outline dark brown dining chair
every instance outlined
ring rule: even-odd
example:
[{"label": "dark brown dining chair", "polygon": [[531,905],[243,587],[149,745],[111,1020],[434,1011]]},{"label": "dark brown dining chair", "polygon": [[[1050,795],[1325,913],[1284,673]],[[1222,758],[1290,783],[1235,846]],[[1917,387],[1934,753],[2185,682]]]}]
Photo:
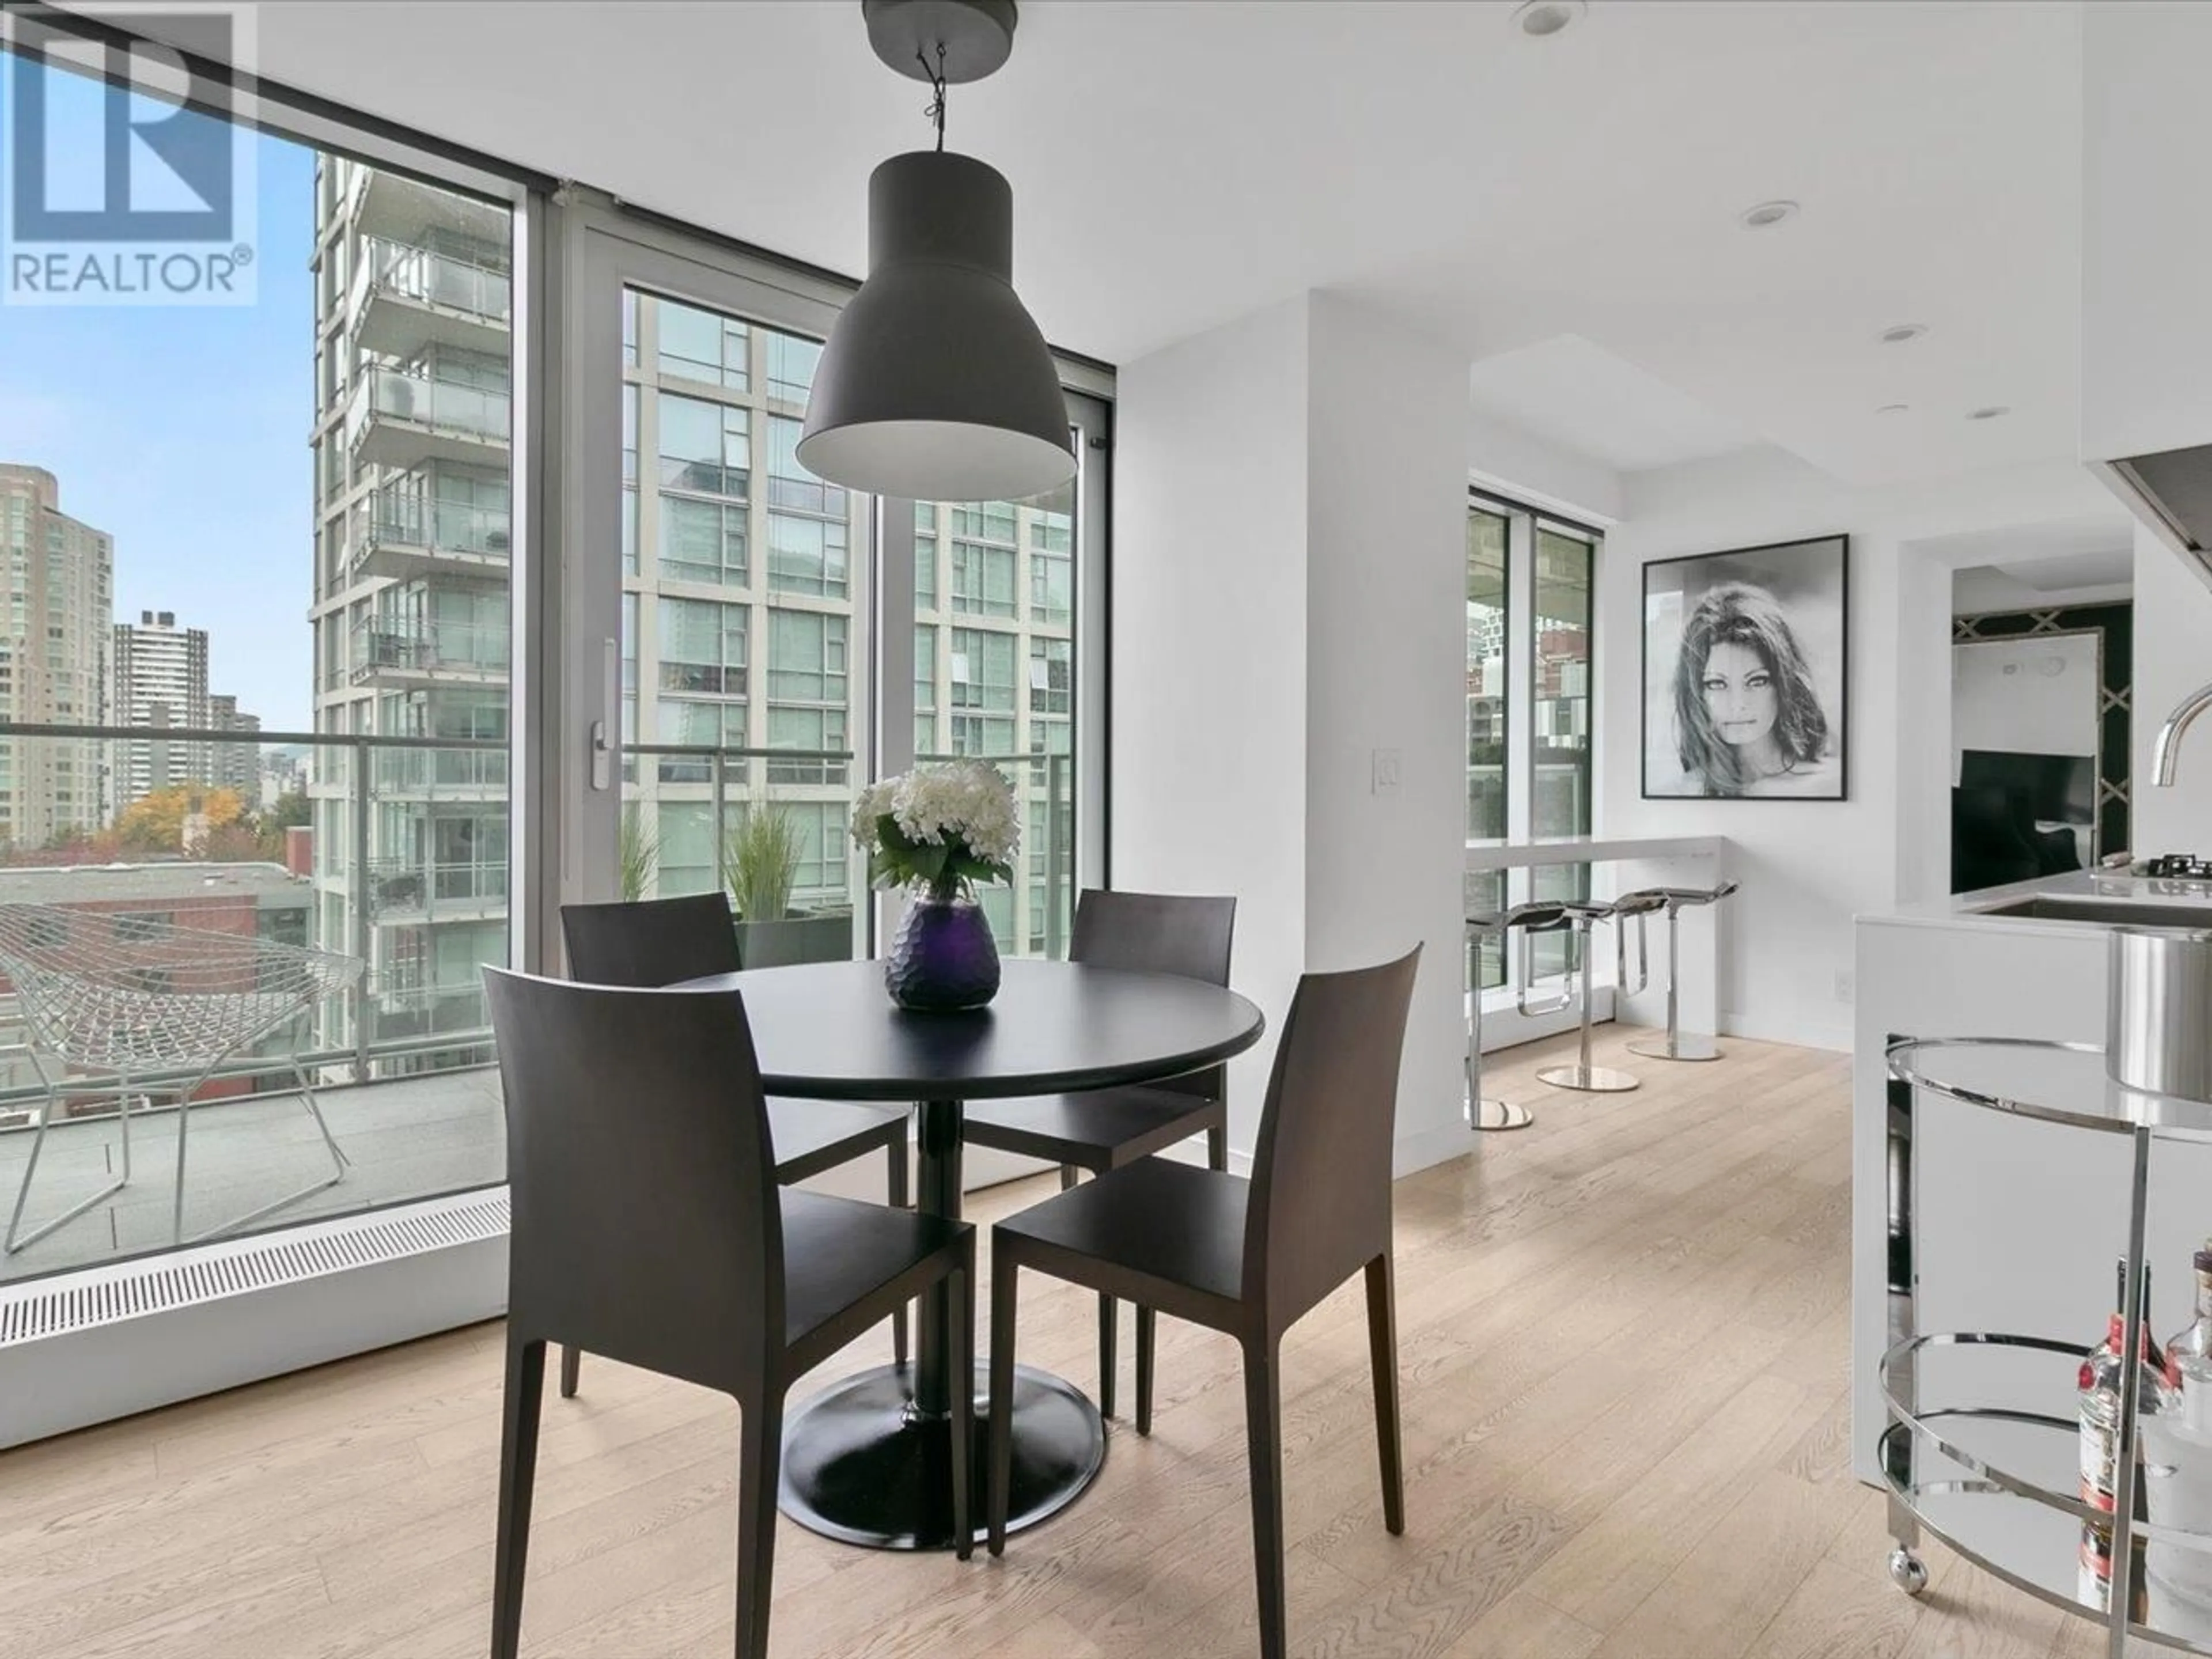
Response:
[{"label": "dark brown dining chair", "polygon": [[[955,1376],[970,1366],[974,1229],[943,1218],[778,1187],[753,1043],[738,991],[675,994],[580,985],[489,969],[485,975],[505,1098],[512,1223],[491,1659],[518,1654],[546,1344],[561,1341],[734,1396],[740,1407],[737,1659],[765,1659],[768,1636],[785,1393],[799,1376],[937,1283],[946,1285],[944,1342]],[[969,1413],[953,1413],[946,1479],[969,1468]],[[969,1553],[969,1480],[952,1480],[951,1508],[959,1553]]]},{"label": "dark brown dining chair", "polygon": [[[727,899],[720,892],[656,900],[562,906],[562,920],[572,979],[582,983],[640,988],[665,987],[707,975],[739,971],[744,964]],[[886,1202],[900,1209],[908,1206],[908,1109],[847,1103],[769,1098],[768,1112],[776,1180],[788,1186],[878,1150],[886,1155]],[[580,1353],[570,1346],[562,1354],[561,1394],[568,1398],[578,1391]],[[893,1317],[894,1360],[904,1366],[908,1352],[908,1313],[902,1309]]]},{"label": "dark brown dining chair", "polygon": [[1286,1329],[1357,1272],[1364,1275],[1385,1525],[1395,1534],[1405,1528],[1392,1262],[1392,1158],[1398,1076],[1419,948],[1395,962],[1355,971],[1304,975],[1289,1009],[1267,1089],[1251,1180],[1163,1159],[1145,1159],[1054,1197],[994,1227],[988,1521],[990,1553],[1003,1553],[1010,1486],[1009,1426],[1019,1269],[1028,1267],[1138,1304],[1137,1425],[1149,1433],[1156,1310],[1232,1335],[1242,1345],[1262,1656],[1279,1659],[1287,1652],[1281,1462],[1280,1342]]},{"label": "dark brown dining chair", "polygon": [[[1218,1066],[1149,1085],[1075,1094],[969,1103],[964,1110],[966,1143],[1042,1159],[1060,1165],[1063,1191],[1074,1186],[1079,1170],[1097,1176],[1204,1133],[1211,1169],[1227,1169],[1226,1071]],[[1070,961],[1121,970],[1174,975],[1225,987],[1229,981],[1236,900],[1232,897],[1188,896],[1087,890],[1078,901],[1068,952]],[[1099,1409],[1109,1417],[1115,1412],[1118,1316],[1115,1298],[1102,1294],[1099,1300]]]}]

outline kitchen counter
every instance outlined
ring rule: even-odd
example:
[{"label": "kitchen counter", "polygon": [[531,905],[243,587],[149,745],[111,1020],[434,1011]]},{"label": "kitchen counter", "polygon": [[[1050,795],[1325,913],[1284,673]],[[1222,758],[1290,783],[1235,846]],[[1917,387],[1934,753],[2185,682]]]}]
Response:
[{"label": "kitchen counter", "polygon": [[[1856,919],[1862,927],[1996,927],[2009,930],[2027,927],[2077,928],[2085,924],[2080,920],[2002,914],[2009,908],[2042,900],[2124,906],[2149,913],[2169,909],[2185,912],[2174,923],[2185,926],[2200,915],[2205,926],[2212,926],[2212,882],[2131,876],[2123,872],[2079,871],[1909,905]],[[2153,916],[2143,925],[2169,925]],[[2113,925],[2108,921],[2087,924],[2100,927]]]},{"label": "kitchen counter", "polygon": [[[2212,927],[2212,883],[2082,871],[1911,905],[1857,918],[1853,1079],[1852,1366],[1854,1467],[1863,1479],[1876,1478],[1873,1443],[1886,1422],[1874,1380],[1875,1363],[1890,1338],[1893,1206],[1908,1189],[1897,1110],[1907,1097],[1887,1079],[1885,1049],[1897,1037],[2005,1036],[2104,1044],[2108,938],[2113,926]],[[2001,1331],[2094,1343],[2111,1309],[2130,1170],[2127,1138],[2010,1119],[1923,1095],[1910,1142],[1911,1290],[1917,1329]],[[2160,1146],[2148,1226],[2155,1329],[2161,1335],[2187,1322],[2193,1292],[2189,1257],[2212,1233],[2212,1148]],[[2039,1408],[2066,1413],[2071,1401],[2045,1401]]]}]

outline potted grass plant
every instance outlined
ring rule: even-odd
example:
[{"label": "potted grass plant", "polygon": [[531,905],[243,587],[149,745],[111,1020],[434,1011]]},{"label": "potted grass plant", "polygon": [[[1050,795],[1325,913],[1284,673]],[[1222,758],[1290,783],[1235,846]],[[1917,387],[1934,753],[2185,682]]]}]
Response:
[{"label": "potted grass plant", "polygon": [[811,962],[843,960],[852,954],[852,922],[849,914],[808,912],[794,908],[791,901],[805,854],[804,832],[787,811],[770,804],[753,806],[728,834],[722,852],[722,876],[735,908],[742,962],[748,969],[787,966]]}]

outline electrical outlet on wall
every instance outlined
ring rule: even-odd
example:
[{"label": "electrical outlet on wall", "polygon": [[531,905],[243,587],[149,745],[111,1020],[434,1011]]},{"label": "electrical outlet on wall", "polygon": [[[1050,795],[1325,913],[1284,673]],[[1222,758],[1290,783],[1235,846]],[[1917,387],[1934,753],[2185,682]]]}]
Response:
[{"label": "electrical outlet on wall", "polygon": [[1376,748],[1371,753],[1371,793],[1379,795],[1397,793],[1400,788],[1401,751],[1395,748]]},{"label": "electrical outlet on wall", "polygon": [[1855,972],[1850,969],[1838,969],[1834,975],[1833,988],[1835,1000],[1844,1004],[1852,1004],[1855,1000]]}]

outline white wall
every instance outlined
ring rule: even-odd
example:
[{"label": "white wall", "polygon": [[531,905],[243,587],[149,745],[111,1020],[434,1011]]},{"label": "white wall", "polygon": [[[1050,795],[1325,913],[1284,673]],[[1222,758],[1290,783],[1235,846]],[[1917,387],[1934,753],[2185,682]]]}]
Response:
[{"label": "white wall", "polygon": [[2082,455],[2110,459],[2212,441],[2212,309],[2204,303],[2204,275],[2212,265],[2212,217],[2200,210],[2212,190],[2212,149],[2205,134],[2204,73],[2212,58],[2212,8],[2152,0],[2100,0],[2083,9]]},{"label": "white wall", "polygon": [[[1118,887],[1236,893],[1239,902],[1234,982],[1267,1012],[1270,1038],[1231,1069],[1231,1145],[1249,1157],[1279,1026],[1300,972],[1369,964],[1425,945],[1401,1076],[1397,1161],[1401,1172],[1462,1152],[1459,993],[1463,789],[1464,362],[1362,302],[1317,293],[1122,366],[1117,384],[1111,874]],[[1398,787],[1376,791],[1375,750],[1396,750]]]},{"label": "white wall", "polygon": [[1556,511],[1574,520],[1602,528],[1613,523],[1621,514],[1624,487],[1621,474],[1605,464],[1535,437],[1506,423],[1477,414],[1467,416],[1469,477],[1479,487],[1496,491],[1522,504]]},{"label": "white wall", "polygon": [[[1122,366],[1118,374],[1114,507],[1109,872],[1116,887],[1238,896],[1233,982],[1278,1024],[1305,961],[1308,301],[1303,297]],[[1249,1152],[1273,1048],[1271,1040],[1231,1066],[1232,1143]]]},{"label": "white wall", "polygon": [[[1952,608],[1954,616],[1969,616],[2015,611],[2130,602],[2132,598],[2132,580],[2062,588],[2040,588],[1986,566],[1960,568],[1953,574]],[[2119,549],[2126,550],[2128,529],[2121,527]]]},{"label": "white wall", "polygon": [[2139,854],[2212,852],[2212,714],[2202,714],[2181,744],[2174,786],[2162,789],[2153,786],[2151,757],[2155,734],[2162,720],[2183,696],[2212,681],[2212,594],[2147,527],[2136,532],[2132,789],[2132,839]]},{"label": "white wall", "polygon": [[[1465,457],[1458,427],[1467,391],[1464,363],[1366,305],[1324,294],[1314,296],[1310,417],[1307,732],[1307,966],[1318,969],[1383,961],[1425,942],[1403,1064],[1397,1132],[1401,1168],[1418,1167],[1468,1149],[1461,1106],[1465,1048],[1462,987],[1465,793]],[[1399,784],[1387,793],[1374,788],[1376,750],[1397,751]]]},{"label": "white wall", "polygon": [[[1887,490],[1859,490],[1770,448],[1630,476],[1621,521],[1607,537],[1599,590],[1600,664],[1599,825],[1606,834],[1723,834],[1734,841],[1729,872],[1744,884],[1725,908],[1730,936],[1719,1004],[1723,1030],[1844,1049],[1851,1041],[1852,916],[1948,889],[1951,568],[1923,544],[1980,529],[2047,522],[2112,509],[2100,486],[2071,463],[1995,471]],[[1640,800],[1638,763],[1641,565],[1653,559],[1837,533],[1850,536],[1849,801]]]}]

